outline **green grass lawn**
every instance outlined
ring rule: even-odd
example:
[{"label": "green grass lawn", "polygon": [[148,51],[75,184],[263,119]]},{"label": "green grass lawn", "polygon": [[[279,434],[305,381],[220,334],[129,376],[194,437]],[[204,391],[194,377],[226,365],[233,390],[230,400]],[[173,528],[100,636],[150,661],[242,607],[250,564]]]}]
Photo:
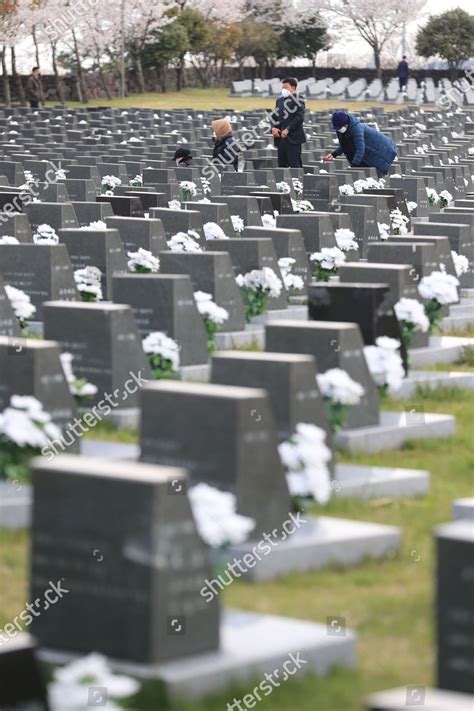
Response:
[{"label": "green grass lawn", "polygon": [[[89,101],[88,106],[103,106],[121,108],[151,108],[162,109],[185,108],[200,110],[225,109],[241,110],[242,111],[263,108],[272,108],[275,104],[275,98],[264,98],[257,96],[245,98],[230,97],[228,89],[222,88],[203,89],[191,88],[179,92],[171,91],[164,94],[160,93],[132,94],[124,99],[114,98],[109,101],[103,98]],[[323,99],[321,100],[308,100],[306,104],[307,108],[313,111],[319,111],[331,108],[339,108],[346,107],[354,111],[359,111],[370,106],[382,106],[388,111],[398,110],[403,107],[401,105],[378,102],[367,102],[345,101],[334,99]],[[84,107],[85,105],[78,102],[67,102],[67,107]],[[54,105],[58,102],[48,102],[48,105]]]},{"label": "green grass lawn", "polygon": [[[336,671],[327,678],[294,678],[258,704],[260,709],[272,711],[361,711],[363,698],[369,693],[397,685],[433,685],[435,655],[433,617],[433,600],[434,584],[432,531],[436,525],[451,519],[451,502],[455,498],[473,495],[474,450],[472,444],[474,392],[451,389],[418,396],[409,402],[385,401],[384,408],[402,410],[423,406],[426,411],[454,414],[457,422],[456,435],[449,440],[435,439],[408,443],[402,450],[371,455],[339,455],[339,461],[424,469],[432,474],[430,495],[416,500],[334,501],[323,510],[327,514],[399,526],[403,529],[403,545],[399,554],[392,559],[381,562],[367,561],[355,568],[323,570],[306,574],[294,574],[280,580],[257,585],[235,582],[226,592],[223,602],[227,606],[325,623],[328,617],[345,617],[347,626],[356,631],[358,636],[358,662],[355,671]],[[28,536],[25,532],[0,532],[0,628],[22,609],[27,598],[27,558]],[[241,697],[254,687],[251,683],[200,703],[176,704],[173,711],[221,711],[234,696]],[[142,711],[168,708],[155,685],[146,685],[133,707]],[[126,440],[134,439],[131,432]]]}]

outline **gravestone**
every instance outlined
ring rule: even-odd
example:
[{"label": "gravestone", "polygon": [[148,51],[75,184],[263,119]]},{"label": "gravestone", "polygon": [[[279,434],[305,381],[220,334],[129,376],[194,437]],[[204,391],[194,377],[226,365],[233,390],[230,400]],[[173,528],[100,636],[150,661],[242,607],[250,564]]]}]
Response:
[{"label": "gravestone", "polygon": [[78,201],[93,202],[96,198],[97,189],[93,180],[87,179],[76,179],[70,178],[63,181],[63,184],[67,191],[70,201]]},{"label": "gravestone", "polygon": [[428,199],[425,184],[423,178],[403,175],[405,176],[397,178],[393,176],[390,177],[390,187],[392,187],[403,190],[405,192],[407,201],[417,202],[417,206],[414,214],[418,217],[426,217],[430,209],[428,205]]},{"label": "gravestone", "polygon": [[[117,390],[122,398],[113,407],[130,409],[137,407],[139,384],[134,391],[125,393],[126,383],[132,379],[131,391],[135,387],[133,375],[146,379],[150,377],[150,371],[146,357],[142,349],[141,340],[130,306],[121,304],[51,301],[44,304],[44,334],[46,339],[59,341],[63,350],[72,352],[75,375],[79,378],[85,378],[98,387],[97,395],[87,403],[93,405],[103,401],[105,393],[110,394]],[[110,412],[112,408],[107,406]]]},{"label": "gravestone", "polygon": [[260,209],[259,208],[257,198],[253,196],[237,195],[227,196],[221,195],[223,196],[216,196],[215,200],[211,197],[214,202],[226,203],[228,205],[231,216],[234,215],[242,218],[245,226],[262,226]]},{"label": "gravestone", "polygon": [[[219,608],[217,600],[206,602],[199,591],[203,581],[212,575],[208,549],[197,533],[186,491],[187,478],[183,470],[122,461],[60,455],[47,464],[44,459],[36,459],[33,470],[34,494],[31,557],[31,599],[42,599],[49,580],[61,582],[62,597],[49,609],[48,614],[35,617],[32,630],[43,647],[82,654],[94,651],[116,659],[148,664],[216,650],[219,646]],[[52,516],[51,511],[61,511],[61,516]]]},{"label": "gravestone", "polygon": [[280,214],[293,214],[293,208],[290,195],[289,193],[284,193],[276,191],[262,190],[254,189],[249,192],[249,194],[258,198],[268,198],[271,202],[272,211],[276,211]]},{"label": "gravestone", "polygon": [[21,337],[21,331],[19,322],[14,312],[11,304],[5,290],[3,277],[0,274],[0,336],[4,336],[9,337],[9,341],[12,347],[14,346],[17,339]]},{"label": "gravestone", "polygon": [[124,188],[124,194],[130,196],[139,198],[145,213],[149,212],[150,209],[160,207],[168,207],[168,199],[165,193],[153,192],[144,190]]},{"label": "gravestone", "polygon": [[5,213],[0,213],[0,236],[8,236],[15,237],[21,243],[32,243],[32,233],[27,215],[19,212],[12,215]]},{"label": "gravestone", "polygon": [[223,385],[263,388],[267,391],[270,398],[276,423],[278,438],[280,442],[287,440],[294,434],[297,423],[311,423],[323,429],[326,433],[326,442],[330,448],[332,444],[332,436],[322,398],[315,378],[316,366],[314,358],[308,355],[288,353],[255,353],[230,351],[213,354],[211,365],[211,382]]},{"label": "gravestone", "polygon": [[205,482],[217,488],[234,493],[237,499],[237,509],[240,514],[252,517],[256,522],[253,538],[282,525],[291,510],[291,500],[278,452],[276,428],[269,398],[266,392],[260,389],[168,381],[149,383],[142,391],[141,404],[142,415],[140,437],[142,461],[179,466],[182,462],[188,470],[192,483]]},{"label": "gravestone", "polygon": [[110,203],[78,201],[73,201],[72,204],[80,227],[87,226],[92,222],[100,221],[104,221],[109,217],[113,217],[113,212]]},{"label": "gravestone", "polygon": [[201,215],[202,223],[214,222],[220,226],[228,237],[234,237],[234,229],[230,217],[229,207],[226,203],[214,202],[216,203],[185,202],[185,209],[188,210],[198,211]]},{"label": "gravestone", "polygon": [[216,304],[228,311],[230,317],[223,326],[223,331],[237,331],[245,329],[245,316],[243,303],[239,288],[236,282],[229,254],[215,251],[208,251],[199,253],[188,253],[162,252],[160,256],[160,272],[164,274],[182,274],[189,275],[194,291],[201,291],[211,294]]},{"label": "gravestone", "polygon": [[288,352],[309,354],[315,357],[319,374],[331,369],[340,368],[346,371],[350,377],[365,389],[359,405],[352,406],[349,410],[345,426],[348,429],[379,424],[379,401],[377,389],[368,368],[363,351],[364,344],[359,327],[356,323],[313,321],[305,322],[282,320],[268,323],[265,327],[265,350],[271,352]]},{"label": "gravestone", "polygon": [[189,276],[173,274],[121,274],[113,277],[113,297],[115,302],[129,304],[133,309],[136,323],[141,336],[145,337],[152,331],[163,331],[180,345],[180,366],[208,363],[207,335],[202,318],[197,309]]},{"label": "gravestone", "polygon": [[165,234],[162,222],[158,219],[153,219],[122,217],[113,217],[106,218],[107,227],[118,230],[123,246],[125,253],[132,251],[137,251],[141,248],[151,252],[153,255],[158,256],[160,252],[167,249]]},{"label": "gravestone", "polygon": [[363,204],[375,207],[376,215],[375,220],[380,223],[390,224],[390,209],[388,205],[388,200],[387,196],[380,195],[378,190],[376,195],[369,194],[364,191],[363,193],[357,193],[352,196],[339,195],[339,201],[344,205],[343,209],[346,210],[346,205],[353,203],[354,204]]},{"label": "gravestone", "polygon": [[441,212],[441,218],[440,222],[433,221],[417,223],[414,226],[414,232],[416,236],[421,235],[435,235],[448,237],[451,249],[468,259],[470,266],[469,272],[460,276],[460,285],[467,288],[472,288],[474,285],[474,243],[472,231],[472,227],[463,221],[458,223],[456,215],[445,215]]},{"label": "gravestone", "polygon": [[379,231],[377,221],[376,208],[372,205],[363,205],[350,202],[343,204],[336,204],[331,206],[331,210],[337,212],[342,210],[350,216],[352,226],[355,236],[355,240],[359,246],[360,257],[366,258],[368,245],[373,241],[379,240]]},{"label": "gravestone", "polygon": [[166,237],[169,241],[171,237],[179,232],[185,233],[189,230],[194,230],[198,232],[201,237],[201,243],[204,232],[203,231],[203,224],[200,213],[194,210],[175,210],[167,208],[154,208],[150,210],[150,217],[160,219],[163,225]]},{"label": "gravestone", "polygon": [[330,217],[326,214],[318,214],[312,213],[310,214],[282,215],[277,216],[276,221],[277,228],[292,229],[299,229],[303,237],[306,251],[309,257],[314,251],[319,251],[324,247],[332,248],[336,246],[336,242]]},{"label": "gravestone", "polygon": [[[448,274],[456,275],[453,260],[451,254],[451,248],[448,238],[436,235],[425,236],[417,235],[412,238],[417,241],[415,242],[424,243],[422,242],[434,244],[436,253],[436,261],[437,265],[443,264]],[[407,236],[390,236],[390,243],[402,243],[407,241]]]},{"label": "gravestone", "polygon": [[278,260],[287,257],[295,259],[295,263],[292,267],[291,273],[301,277],[306,285],[311,279],[311,269],[304,243],[300,230],[296,229],[291,229],[259,227],[246,227],[243,232],[243,238],[271,238]]},{"label": "gravestone", "polygon": [[73,273],[73,269],[65,244],[51,245],[20,244],[21,245],[0,245],[0,272],[5,283],[23,291],[29,296],[36,309],[33,320],[43,320],[43,302],[52,299],[75,301],[79,299],[79,294],[76,288]]},{"label": "gravestone", "polygon": [[474,694],[474,662],[473,658],[474,640],[474,618],[473,611],[474,589],[474,567],[473,562],[474,540],[474,528],[470,520],[460,520],[437,527],[435,531],[437,546],[437,587],[436,602],[437,624],[437,679],[439,688],[449,690]]},{"label": "gravestone", "polygon": [[57,231],[66,228],[78,228],[79,226],[73,206],[69,203],[53,203],[39,202],[29,204],[24,206],[24,210],[28,217],[33,232],[37,231],[38,225],[47,224]]},{"label": "gravestone", "polygon": [[[47,692],[46,686],[37,657],[37,644],[27,633],[20,633],[14,625],[10,623],[14,630],[14,636],[8,639],[8,644],[0,644],[0,678],[2,682],[0,686],[0,708],[4,711],[49,711]],[[18,624],[22,625],[20,619]]]},{"label": "gravestone", "polygon": [[315,210],[327,210],[330,203],[338,197],[338,186],[336,176],[328,174],[305,174],[303,180],[303,199],[309,201],[313,206]]},{"label": "gravestone", "polygon": [[[0,411],[7,407],[13,395],[32,396],[42,403],[45,411],[49,413],[54,423],[62,430],[77,416],[77,409],[75,401],[70,392],[59,357],[61,351],[58,344],[53,342],[39,339],[12,339],[6,336],[0,336]],[[77,442],[72,442],[69,446],[70,453],[79,453],[79,447]]]},{"label": "gravestone", "polygon": [[104,298],[111,298],[112,290],[112,277],[117,274],[127,272],[127,260],[118,231],[114,229],[64,229],[59,231],[59,239],[66,247],[74,270],[82,269],[88,266],[98,267],[102,273],[101,281]]},{"label": "gravestone", "polygon": [[284,286],[275,250],[270,239],[240,238],[242,239],[218,240],[212,240],[212,249],[216,251],[228,252],[231,260],[234,273],[236,277],[240,274],[245,274],[255,269],[260,269],[267,267],[273,270],[278,278],[282,281],[282,288],[279,297],[270,297],[268,301],[268,309],[282,309],[287,307],[287,293]]},{"label": "gravestone", "polygon": [[367,255],[368,262],[387,264],[387,263],[412,265],[415,269],[415,273],[420,279],[431,274],[431,273],[440,268],[436,260],[436,250],[434,244],[419,242],[416,241],[416,237],[412,238],[404,237],[405,241],[393,242],[391,240],[372,243],[369,247]]},{"label": "gravestone", "polygon": [[101,195],[95,199],[99,202],[108,202],[111,204],[114,215],[130,217],[144,217],[144,212],[142,204],[138,197],[128,196],[114,196]]}]

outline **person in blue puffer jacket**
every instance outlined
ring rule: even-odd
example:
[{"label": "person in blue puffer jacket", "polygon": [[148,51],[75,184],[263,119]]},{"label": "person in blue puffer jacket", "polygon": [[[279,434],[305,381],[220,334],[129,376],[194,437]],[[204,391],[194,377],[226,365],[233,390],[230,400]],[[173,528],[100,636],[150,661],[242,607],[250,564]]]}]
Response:
[{"label": "person in blue puffer jacket", "polygon": [[376,129],[360,122],[358,118],[343,111],[335,111],[332,116],[332,127],[337,133],[339,147],[324,157],[328,161],[344,154],[352,167],[375,167],[379,177],[386,175],[397,154],[396,145],[393,140]]}]

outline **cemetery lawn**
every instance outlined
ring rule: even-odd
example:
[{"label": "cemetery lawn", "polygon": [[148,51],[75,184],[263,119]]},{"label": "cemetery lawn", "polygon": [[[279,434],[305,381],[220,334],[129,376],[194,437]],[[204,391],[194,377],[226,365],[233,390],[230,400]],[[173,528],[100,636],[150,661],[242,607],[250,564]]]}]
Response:
[{"label": "cemetery lawn", "polygon": [[[358,637],[358,661],[355,671],[335,671],[326,679],[310,677],[289,681],[258,704],[258,709],[273,711],[362,711],[364,697],[369,693],[396,686],[434,684],[434,638],[433,615],[434,567],[432,530],[437,524],[451,520],[452,499],[473,495],[474,450],[472,446],[474,393],[466,390],[447,389],[418,395],[410,401],[385,400],[383,408],[400,410],[424,407],[425,411],[454,414],[457,423],[456,434],[449,440],[438,439],[410,442],[400,451],[366,455],[339,454],[338,461],[421,469],[431,472],[431,490],[426,498],[398,501],[387,498],[368,502],[334,501],[324,510],[325,514],[400,526],[403,530],[403,547],[393,559],[380,562],[369,561],[352,569],[330,569],[304,574],[294,574],[280,580],[257,585],[236,582],[225,591],[225,606],[325,623],[327,618],[344,617],[347,626],[356,630]],[[27,599],[27,559],[28,537],[26,533],[0,531],[0,629],[22,610]],[[258,678],[254,684],[249,683],[203,702],[181,703],[168,707],[160,698],[160,689],[148,683],[130,708],[140,711],[166,711],[222,711],[234,697],[241,698],[260,682]]]},{"label": "cemetery lawn", "polygon": [[[250,110],[264,108],[273,108],[275,104],[275,98],[263,98],[258,96],[243,98],[229,96],[227,88],[216,88],[206,89],[190,88],[180,92],[172,91],[161,93],[132,94],[124,99],[119,98],[107,99],[93,99],[86,105],[75,102],[67,102],[68,107],[83,108],[87,106],[101,106],[119,108],[127,108],[131,107],[140,108],[173,109],[186,108],[206,111],[216,109]],[[334,99],[324,99],[320,100],[306,100],[306,107],[310,110],[316,111],[325,109],[346,107],[350,110],[358,111],[369,106],[382,106],[387,111],[400,110],[400,105],[381,102],[370,102],[342,101]],[[53,107],[58,102],[46,102]]]}]

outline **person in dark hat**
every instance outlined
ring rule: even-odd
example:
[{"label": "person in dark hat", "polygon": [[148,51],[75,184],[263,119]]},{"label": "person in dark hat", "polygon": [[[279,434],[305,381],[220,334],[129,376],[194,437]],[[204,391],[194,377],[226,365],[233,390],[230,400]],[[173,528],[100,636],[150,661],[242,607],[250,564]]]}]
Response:
[{"label": "person in dark hat", "polygon": [[329,161],[344,154],[352,167],[375,167],[379,177],[388,173],[390,167],[397,155],[397,148],[393,140],[376,129],[360,122],[358,118],[347,112],[341,110],[333,113],[332,118],[332,127],[337,133],[339,145],[335,150],[325,156],[325,160]]},{"label": "person in dark hat", "polygon": [[275,145],[278,151],[278,167],[302,167],[302,144],[306,142],[306,138],[303,127],[305,112],[305,104],[302,98],[297,92],[298,83],[296,78],[289,77],[283,80],[281,95],[277,100],[275,108],[270,118],[272,128],[271,130]]},{"label": "person in dark hat", "polygon": [[184,147],[179,147],[175,152],[173,159],[176,163],[177,167],[192,167],[192,160],[191,149]]}]

